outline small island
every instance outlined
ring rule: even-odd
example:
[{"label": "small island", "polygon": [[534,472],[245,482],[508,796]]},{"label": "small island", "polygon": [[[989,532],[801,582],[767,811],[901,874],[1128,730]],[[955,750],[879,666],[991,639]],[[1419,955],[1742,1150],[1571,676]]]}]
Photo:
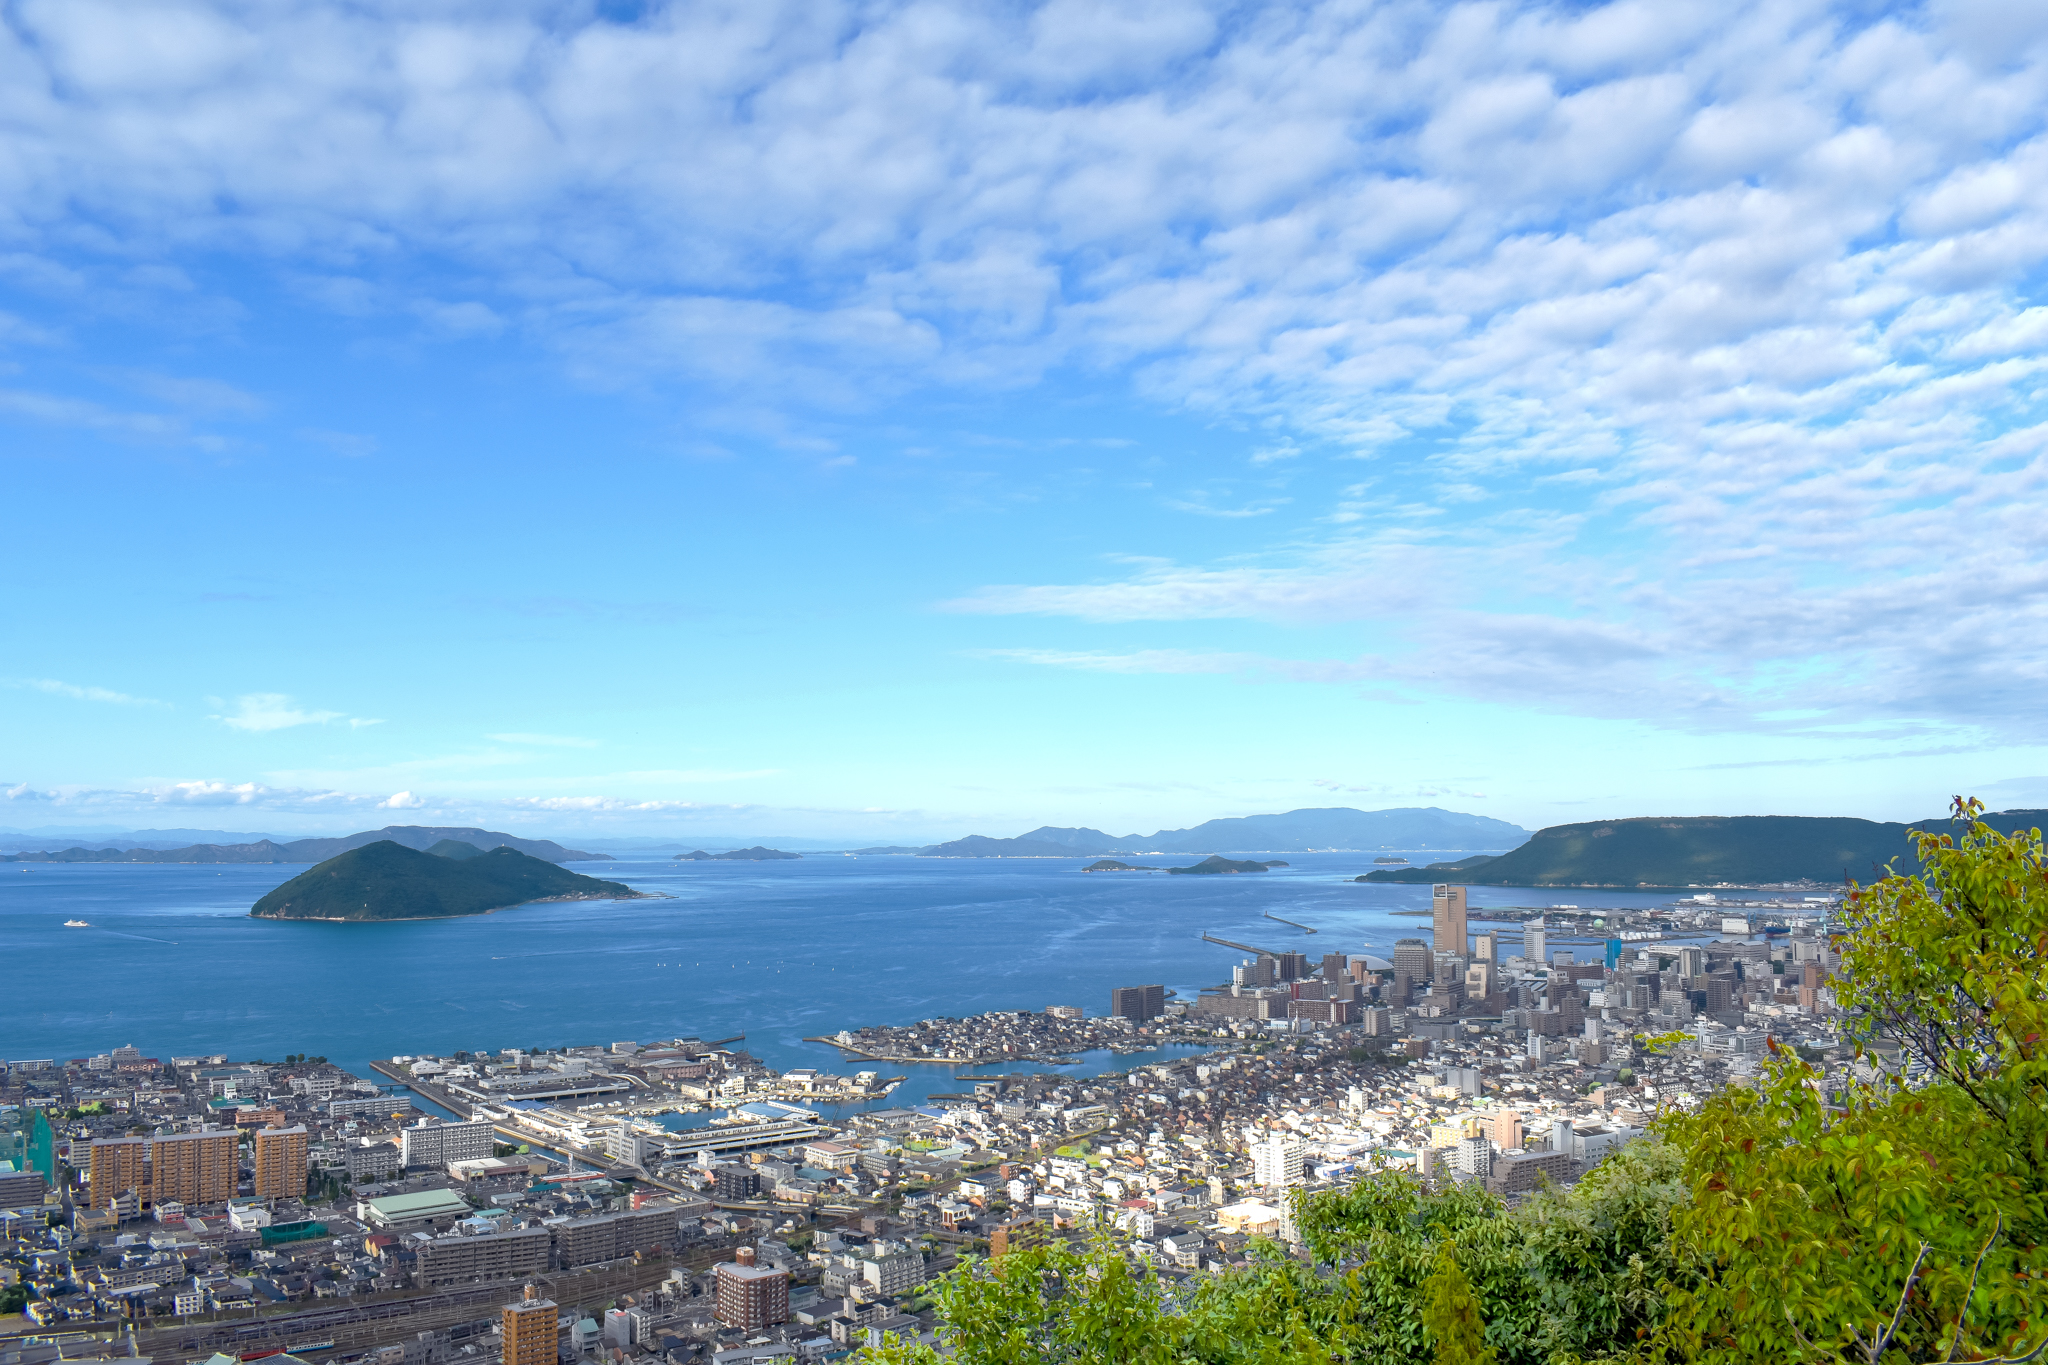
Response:
[{"label": "small island", "polygon": [[740,861],[794,860],[802,858],[800,854],[756,846],[749,848],[713,854],[699,849],[686,854],[674,855],[674,860],[683,861],[733,860]]},{"label": "small island", "polygon": [[1167,869],[1144,865],[1133,865],[1106,858],[1082,868],[1083,872],[1138,871],[1161,871]]},{"label": "small island", "polygon": [[444,841],[424,853],[385,839],[338,855],[294,877],[259,900],[249,912],[255,918],[351,922],[435,919],[483,914],[517,905],[547,901],[636,899],[648,896],[619,883],[583,876],[504,846],[482,852],[470,845]]},{"label": "small island", "polygon": [[1410,861],[1404,857],[1396,856],[1378,856],[1373,861],[1379,865],[1405,865]]},{"label": "small island", "polygon": [[1218,855],[1213,855],[1200,863],[1187,867],[1177,867],[1165,869],[1172,874],[1211,875],[1263,872],[1272,868],[1289,866],[1284,861],[1266,862],[1231,860]]}]

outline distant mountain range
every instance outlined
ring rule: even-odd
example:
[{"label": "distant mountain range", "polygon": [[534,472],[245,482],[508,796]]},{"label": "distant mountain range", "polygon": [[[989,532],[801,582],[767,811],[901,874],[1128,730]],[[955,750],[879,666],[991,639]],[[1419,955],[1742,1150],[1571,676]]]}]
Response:
[{"label": "distant mountain range", "polygon": [[936,857],[1067,857],[1118,854],[1343,851],[1391,849],[1415,851],[1513,847],[1529,838],[1529,832],[1505,821],[1435,808],[1400,808],[1372,811],[1343,808],[1308,808],[1280,814],[1214,819],[1191,828],[1116,836],[1095,829],[1044,826],[1009,839],[977,835],[921,848],[892,847],[854,850],[861,853],[912,853]]},{"label": "distant mountain range", "polygon": [[[1416,867],[1372,871],[1358,879],[1367,882],[1420,883],[1455,881],[1471,885],[1658,888],[1809,881],[1838,884],[1848,877],[1866,885],[1885,874],[1883,869],[1896,860],[1899,871],[1914,872],[1919,864],[1908,836],[1912,829],[1947,829],[1946,818],[1899,825],[1844,817],[1745,816],[1741,817],[1652,817],[1581,823],[1545,828],[1508,853]],[[2003,831],[2048,826],[2048,811],[2020,810],[1987,814],[1984,821]]]},{"label": "distant mountain range", "polygon": [[621,884],[571,873],[550,862],[502,845],[485,851],[468,842],[443,839],[424,852],[384,839],[344,851],[291,879],[256,902],[249,914],[258,918],[357,922],[441,918],[473,915],[543,900],[633,899],[645,896]]},{"label": "distant mountain range", "polygon": [[602,859],[605,855],[565,848],[549,840],[531,840],[475,828],[394,826],[338,838],[317,838],[278,843],[267,838],[257,842],[237,844],[199,844],[169,849],[134,847],[126,849],[77,847],[54,852],[44,851],[0,855],[0,862],[270,863],[318,863],[348,851],[385,840],[415,851],[427,851],[443,841],[459,841],[485,851],[503,846],[551,863]]}]

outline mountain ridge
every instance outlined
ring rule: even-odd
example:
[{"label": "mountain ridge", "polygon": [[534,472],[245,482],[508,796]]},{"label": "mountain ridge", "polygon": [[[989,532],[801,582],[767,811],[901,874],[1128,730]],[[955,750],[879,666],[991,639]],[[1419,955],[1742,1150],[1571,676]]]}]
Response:
[{"label": "mountain ridge", "polygon": [[1240,851],[1300,852],[1324,850],[1366,851],[1387,848],[1415,851],[1508,847],[1530,838],[1530,832],[1505,821],[1432,807],[1391,808],[1375,811],[1340,808],[1302,808],[1284,813],[1214,819],[1186,829],[1163,830],[1147,835],[1112,836],[1093,828],[1043,826],[1010,839],[973,835],[924,848],[921,857],[1056,857]]},{"label": "mountain ridge", "polygon": [[[1919,867],[1909,833],[1947,827],[1946,818],[1905,823],[1874,822],[1850,817],[1743,816],[1640,817],[1545,827],[1520,846],[1496,857],[1418,867],[1375,870],[1356,881],[1412,884],[1455,880],[1466,884],[1491,886],[1673,888],[1730,884],[1857,881],[1869,885],[1895,860],[1903,872]],[[2048,810],[1990,812],[1980,818],[2000,830],[2048,825]]]},{"label": "mountain ridge", "polygon": [[275,863],[318,863],[371,843],[389,841],[418,852],[443,841],[465,842],[482,851],[504,846],[551,863],[603,860],[604,855],[566,848],[550,840],[533,840],[473,827],[389,826],[337,838],[307,838],[280,844],[268,838],[255,843],[231,845],[199,844],[173,849],[132,848],[128,849],[76,847],[56,852],[40,851],[0,855],[1,862]]}]

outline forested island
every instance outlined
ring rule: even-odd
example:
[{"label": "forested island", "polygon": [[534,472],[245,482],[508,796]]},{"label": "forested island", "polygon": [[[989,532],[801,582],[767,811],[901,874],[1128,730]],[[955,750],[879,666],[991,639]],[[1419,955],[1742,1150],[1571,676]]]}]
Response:
[{"label": "forested island", "polygon": [[1170,874],[1203,875],[1236,874],[1268,871],[1272,868],[1289,866],[1283,861],[1260,862],[1227,859],[1219,855],[1213,855],[1201,862],[1187,867],[1173,867],[1166,869]]},{"label": "forested island", "polygon": [[538,901],[637,899],[647,896],[622,884],[580,875],[504,846],[484,851],[467,844],[443,852],[414,850],[392,841],[380,841],[337,855],[296,876],[256,902],[249,914],[258,918],[355,922],[446,918],[474,915]]},{"label": "forested island", "polygon": [[685,861],[700,861],[723,860],[746,861],[789,860],[801,859],[800,854],[756,846],[748,848],[713,854],[700,849],[684,854],[674,855],[674,860]]}]

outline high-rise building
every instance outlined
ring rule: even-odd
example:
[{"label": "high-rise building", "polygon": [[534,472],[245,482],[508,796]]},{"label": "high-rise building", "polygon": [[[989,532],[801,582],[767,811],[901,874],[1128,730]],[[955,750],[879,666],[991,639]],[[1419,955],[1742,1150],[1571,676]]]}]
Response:
[{"label": "high-rise building", "polygon": [[559,1348],[558,1310],[553,1301],[540,1298],[536,1287],[530,1284],[525,1286],[523,1299],[505,1307],[502,1312],[502,1365],[556,1365]]},{"label": "high-rise building", "polygon": [[744,1330],[755,1330],[786,1321],[789,1315],[788,1300],[789,1274],[785,1271],[756,1266],[754,1248],[742,1246],[735,1251],[735,1262],[721,1264],[716,1267],[714,1309],[717,1320],[726,1327]]},{"label": "high-rise building", "polygon": [[1468,952],[1466,886],[1437,885],[1433,888],[1432,905],[1435,951],[1463,957]]},{"label": "high-rise building", "polygon": [[1283,983],[1306,979],[1310,972],[1310,964],[1306,955],[1298,952],[1288,952],[1277,955],[1276,962],[1279,980]]},{"label": "high-rise building", "polygon": [[88,1177],[92,1207],[103,1208],[125,1191],[132,1189],[146,1194],[148,1190],[147,1164],[150,1140],[141,1136],[93,1140],[89,1146]]},{"label": "high-rise building", "polygon": [[1255,1184],[1266,1187],[1283,1187],[1301,1183],[1305,1153],[1301,1141],[1291,1134],[1276,1133],[1263,1140],[1252,1144]]},{"label": "high-rise building", "polygon": [[1496,935],[1491,933],[1483,933],[1475,936],[1474,945],[1474,959],[1481,962],[1493,963],[1497,961],[1498,944]]},{"label": "high-rise building", "polygon": [[1391,1036],[1393,1031],[1391,1009],[1383,1006],[1378,1007],[1368,1007],[1360,1011],[1360,1021],[1363,1033],[1369,1036]]},{"label": "high-rise building", "polygon": [[1546,934],[1543,920],[1539,918],[1533,921],[1525,922],[1523,930],[1523,957],[1532,965],[1544,963],[1546,953]]},{"label": "high-rise building", "polygon": [[1110,1014],[1114,1017],[1126,1018],[1139,1023],[1161,1016],[1164,1012],[1164,985],[1155,984],[1113,989],[1111,995]]},{"label": "high-rise building", "polygon": [[1332,952],[1324,954],[1321,964],[1321,973],[1326,984],[1334,984],[1348,979],[1348,962],[1347,955],[1341,952]]},{"label": "high-rise building", "polygon": [[307,1188],[309,1135],[304,1125],[256,1130],[253,1138],[254,1194],[260,1198],[304,1198]]},{"label": "high-rise building", "polygon": [[1683,978],[1691,978],[1705,975],[1706,970],[1704,950],[1696,946],[1684,946],[1677,950],[1678,975]]},{"label": "high-rise building", "polygon": [[1427,943],[1418,937],[1397,940],[1393,954],[1394,971],[1401,984],[1412,990],[1419,990],[1434,977],[1434,955]]},{"label": "high-rise building", "polygon": [[150,1143],[152,1197],[155,1203],[177,1202],[189,1206],[222,1203],[236,1196],[239,1173],[239,1135],[234,1129],[205,1129],[195,1132],[154,1136]]}]

